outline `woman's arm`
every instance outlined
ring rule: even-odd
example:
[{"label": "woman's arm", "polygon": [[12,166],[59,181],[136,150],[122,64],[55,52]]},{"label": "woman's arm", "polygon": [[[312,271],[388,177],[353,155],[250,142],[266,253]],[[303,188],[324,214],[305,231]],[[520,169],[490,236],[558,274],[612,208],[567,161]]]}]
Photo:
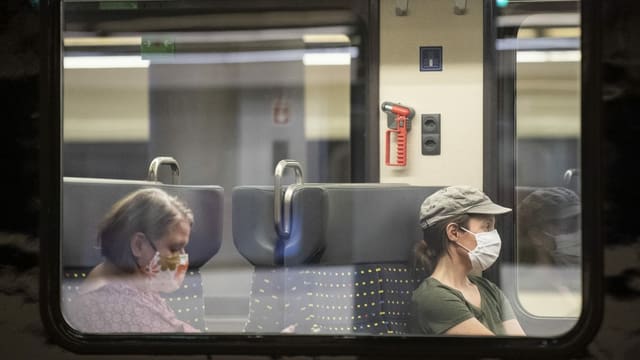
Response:
[{"label": "woman's arm", "polygon": [[473,335],[488,336],[492,336],[495,334],[488,329],[479,321],[474,317],[462,322],[454,326],[445,332],[445,334],[450,335]]},{"label": "woman's arm", "polygon": [[503,322],[503,326],[507,335],[516,336],[526,336],[525,332],[524,331],[519,323],[517,319],[513,318],[514,319],[507,320]]}]

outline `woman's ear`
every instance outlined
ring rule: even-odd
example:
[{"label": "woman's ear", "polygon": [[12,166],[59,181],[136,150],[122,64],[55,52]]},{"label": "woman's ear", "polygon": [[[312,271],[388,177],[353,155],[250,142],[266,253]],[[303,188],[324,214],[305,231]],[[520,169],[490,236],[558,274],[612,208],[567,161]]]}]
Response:
[{"label": "woman's ear", "polygon": [[460,230],[458,225],[453,223],[449,223],[446,227],[445,229],[448,239],[451,241],[457,242],[460,234]]},{"label": "woman's ear", "polygon": [[131,236],[130,243],[131,252],[135,258],[138,258],[142,256],[144,249],[143,249],[145,241],[145,235],[139,232],[136,232]]}]

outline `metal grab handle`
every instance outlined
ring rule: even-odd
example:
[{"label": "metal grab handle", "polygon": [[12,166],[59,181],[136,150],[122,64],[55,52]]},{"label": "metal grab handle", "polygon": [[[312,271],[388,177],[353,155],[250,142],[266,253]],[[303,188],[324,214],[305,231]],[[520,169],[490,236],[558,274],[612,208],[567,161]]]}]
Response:
[{"label": "metal grab handle", "polygon": [[579,174],[579,170],[574,168],[570,169],[568,169],[564,174],[563,179],[566,187],[570,185],[573,178],[578,176]]},{"label": "metal grab handle", "polygon": [[180,184],[180,170],[178,162],[172,157],[167,157],[163,156],[154,158],[150,164],[148,172],[147,180],[158,182],[158,168],[162,165],[167,165],[171,167],[172,175],[172,184]]},{"label": "metal grab handle", "polygon": [[[291,220],[291,200],[294,188],[298,185],[303,184],[303,171],[300,163],[294,160],[286,159],[280,161],[275,168],[274,181],[274,220],[276,229],[281,236],[288,236],[290,232]],[[283,210],[282,206],[282,192],[281,179],[286,168],[291,168],[294,170],[296,183],[289,186],[285,193],[285,205]]]}]

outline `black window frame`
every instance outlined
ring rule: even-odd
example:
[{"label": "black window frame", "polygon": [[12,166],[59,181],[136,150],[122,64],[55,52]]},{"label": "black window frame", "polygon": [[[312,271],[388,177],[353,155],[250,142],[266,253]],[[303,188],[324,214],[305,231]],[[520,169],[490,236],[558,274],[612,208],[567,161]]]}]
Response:
[{"label": "black window frame", "polygon": [[[41,316],[46,329],[55,342],[74,352],[104,354],[151,354],[284,355],[352,355],[386,357],[432,356],[463,357],[520,357],[524,354],[538,357],[574,353],[583,349],[598,329],[602,314],[602,221],[601,217],[602,189],[598,171],[603,167],[600,153],[602,121],[600,107],[601,91],[601,40],[598,31],[602,2],[594,0],[584,0],[581,8],[582,26],[582,159],[591,159],[582,163],[584,262],[584,307],[578,323],[570,332],[557,338],[469,337],[377,336],[318,336],[287,334],[266,335],[246,334],[185,334],[99,335],[81,334],[67,325],[62,315],[60,298],[61,161],[61,38],[61,5],[59,0],[42,0],[41,4],[42,63],[41,84],[40,149],[41,199],[40,250],[41,272],[40,284]],[[324,0],[312,2],[318,7],[345,6],[366,15],[368,55],[366,102],[366,125],[351,131],[365,136],[363,141],[355,144],[358,149],[352,153],[365,159],[355,173],[362,173],[362,181],[378,181],[379,163],[378,136],[379,0]],[[511,195],[498,191],[501,187],[493,177],[501,171],[493,165],[485,167],[485,191],[502,204]],[[239,6],[283,9],[283,3],[306,9],[311,1],[264,0],[253,2],[234,2]],[[484,140],[493,139],[500,134],[499,123],[489,124],[485,121]],[[485,0],[484,12],[492,17],[496,10],[493,0]],[[486,158],[501,154],[501,148],[485,149],[485,164],[492,164]],[[493,102],[485,99],[485,117],[496,114]],[[485,68],[485,84],[494,78],[495,70]],[[492,89],[485,88],[485,94],[497,94],[494,84]]]}]

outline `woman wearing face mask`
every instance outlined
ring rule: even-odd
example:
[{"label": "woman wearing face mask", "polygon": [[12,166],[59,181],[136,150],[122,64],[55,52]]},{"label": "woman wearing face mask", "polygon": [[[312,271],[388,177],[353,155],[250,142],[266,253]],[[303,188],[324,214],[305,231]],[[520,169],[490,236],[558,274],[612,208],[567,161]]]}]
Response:
[{"label": "woman wearing face mask", "polygon": [[479,273],[490,267],[498,257],[501,246],[501,240],[495,228],[495,215],[507,213],[512,210],[493,203],[483,192],[468,186],[453,186],[441,190],[426,198],[420,209],[420,224],[424,232],[424,238],[415,246],[416,265],[424,268],[428,275],[414,292],[412,296],[412,332],[427,334],[474,335],[525,335],[514,314],[508,300],[496,285],[481,277],[469,274],[472,272]]},{"label": "woman wearing face mask", "polygon": [[188,255],[185,251],[190,235],[194,215],[185,204],[161,190],[149,188],[136,191],[115,203],[99,227],[98,237],[104,261],[93,269],[81,287],[78,296],[71,304],[69,314],[71,324],[80,331],[92,333],[146,332],[194,332],[199,331],[178,318],[159,293],[171,293],[180,287],[188,267]]},{"label": "woman wearing face mask", "polygon": [[580,200],[577,194],[569,189],[561,187],[550,187],[537,189],[525,197],[518,206],[518,261],[522,263],[537,265],[570,266],[579,266],[581,262],[581,242],[580,221],[581,207]]}]

